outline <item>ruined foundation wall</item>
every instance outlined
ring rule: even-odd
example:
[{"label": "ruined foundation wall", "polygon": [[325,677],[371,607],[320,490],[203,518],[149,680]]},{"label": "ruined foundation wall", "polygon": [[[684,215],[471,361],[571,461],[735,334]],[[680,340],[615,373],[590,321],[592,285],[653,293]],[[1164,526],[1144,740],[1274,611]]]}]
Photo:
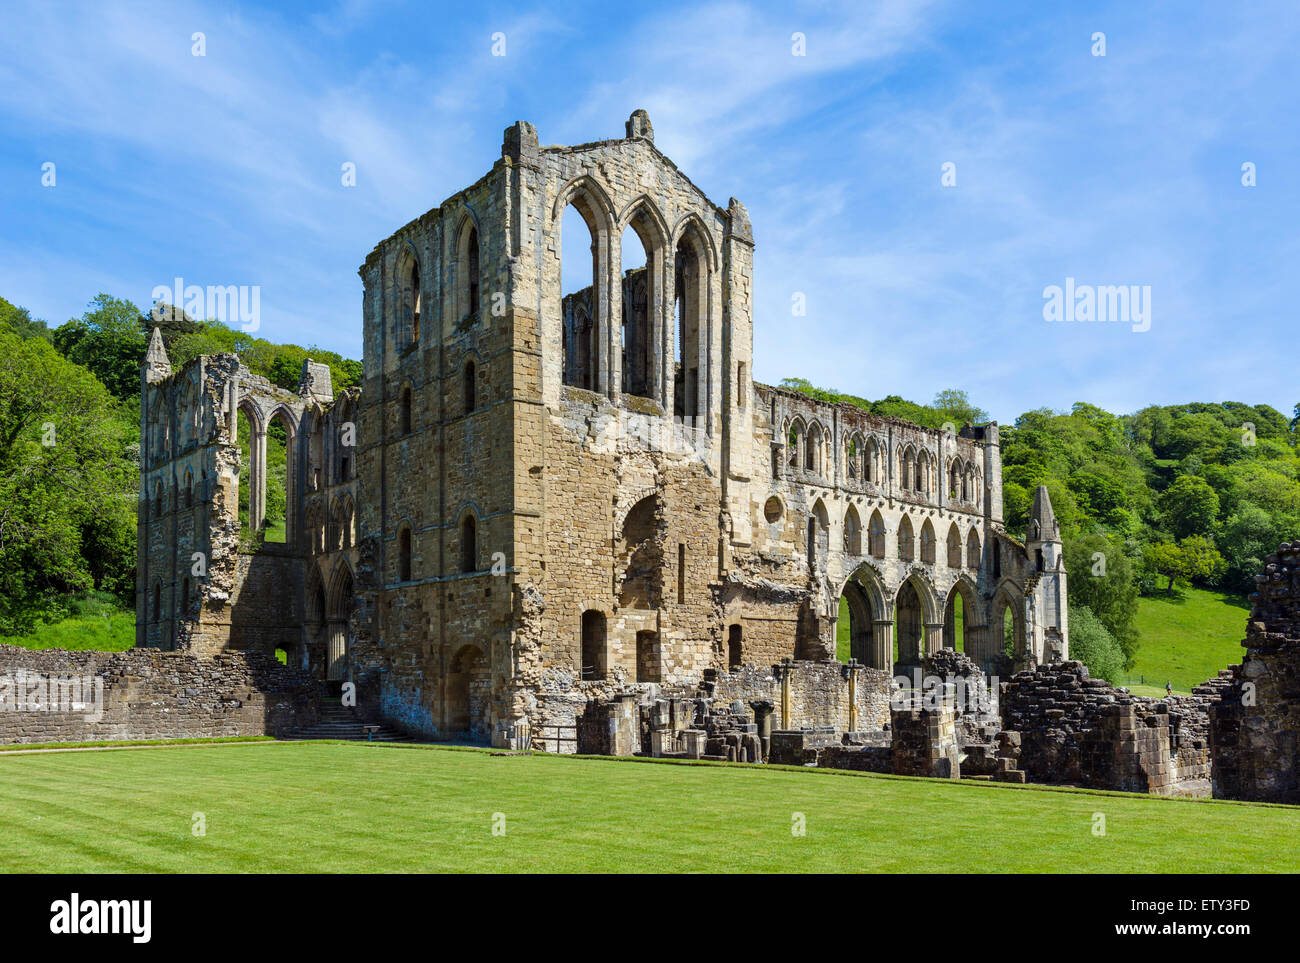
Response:
[{"label": "ruined foundation wall", "polygon": [[[316,695],[307,677],[260,653],[234,653],[208,658],[142,648],[118,653],[59,650],[33,650],[0,645],[0,743],[28,743],[276,735],[316,720]],[[21,676],[32,673],[47,677],[99,677],[102,681],[102,718],[88,718],[93,706],[82,712],[23,711],[15,704],[24,700],[19,690]]]}]

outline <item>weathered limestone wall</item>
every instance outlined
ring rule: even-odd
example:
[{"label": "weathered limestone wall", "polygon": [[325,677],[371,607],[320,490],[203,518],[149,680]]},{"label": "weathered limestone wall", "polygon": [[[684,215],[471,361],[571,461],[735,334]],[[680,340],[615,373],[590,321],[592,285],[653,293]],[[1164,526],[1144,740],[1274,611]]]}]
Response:
[{"label": "weathered limestone wall", "polygon": [[[22,743],[274,735],[316,721],[317,697],[308,677],[260,653],[232,653],[204,659],[184,653],[139,649],[116,653],[58,650],[29,650],[12,646],[0,646],[0,743]],[[82,711],[22,711],[17,703],[25,702],[19,686],[31,674],[46,678],[97,677],[102,680],[102,717],[92,718],[93,704]]]},{"label": "weathered limestone wall", "polygon": [[1210,727],[1213,752],[1213,785],[1215,797],[1300,804],[1300,543],[1283,543],[1265,562],[1262,573],[1256,576],[1256,590],[1243,644],[1247,654],[1212,707]]}]

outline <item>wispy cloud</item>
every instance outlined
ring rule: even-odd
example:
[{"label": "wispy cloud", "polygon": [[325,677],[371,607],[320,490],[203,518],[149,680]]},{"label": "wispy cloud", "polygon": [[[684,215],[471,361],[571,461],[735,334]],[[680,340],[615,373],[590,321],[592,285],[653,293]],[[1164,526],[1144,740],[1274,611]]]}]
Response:
[{"label": "wispy cloud", "polygon": [[[756,232],[755,376],[770,381],[792,374],[875,398],[891,392],[919,400],[956,385],[1004,421],[1029,408],[1084,399],[1125,411],[1153,401],[1236,397],[1288,408],[1298,399],[1280,358],[1293,337],[1289,307],[1300,199],[1295,118],[1297,25],[1284,2],[1256,4],[1247,18],[1209,3],[1141,12],[1117,1],[1077,13],[1025,1],[976,8],[942,1],[786,5],[722,2],[622,11],[591,0],[562,15],[542,4],[483,10],[385,0],[342,0],[324,9],[192,2],[152,6],[32,5],[9,11],[0,41],[0,218],[0,294],[60,323],[102,288],[144,303],[153,286],[179,274],[197,283],[261,283],[266,336],[360,352],[358,264],[377,240],[478,178],[498,157],[501,130],[515,119],[533,120],[546,144],[616,137],[632,108],[649,109],[659,146],[719,203],[736,194],[749,206]],[[1152,285],[1155,319],[1144,335],[1117,326],[1049,325],[1041,319],[1042,288],[1071,276],[1085,283]],[[40,163],[58,164],[59,187],[39,187]],[[1259,187],[1240,186],[1240,163],[1259,164]],[[1091,34],[1106,31],[1107,57],[1091,57]],[[791,317],[792,293],[806,294],[809,316]],[[340,185],[342,163],[357,165],[357,188]],[[956,187],[940,185],[942,163],[956,164]],[[193,33],[205,34],[206,57],[191,55]],[[504,34],[508,56],[492,57],[493,34]]]}]

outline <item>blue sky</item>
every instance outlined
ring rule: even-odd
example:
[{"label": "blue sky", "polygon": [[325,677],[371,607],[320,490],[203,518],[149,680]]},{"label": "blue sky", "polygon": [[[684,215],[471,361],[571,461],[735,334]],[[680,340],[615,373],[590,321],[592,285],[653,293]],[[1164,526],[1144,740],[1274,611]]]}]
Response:
[{"label": "blue sky", "polygon": [[[360,354],[360,263],[378,240],[484,174],[499,155],[502,130],[518,118],[534,122],[544,145],[619,137],[633,108],[649,110],[659,147],[721,206],[734,194],[749,207],[755,236],[755,378],[772,383],[790,375],[876,399],[890,393],[926,402],[940,389],[959,386],[1003,423],[1032,407],[1066,408],[1082,399],[1116,411],[1192,400],[1266,402],[1289,414],[1300,397],[1294,354],[1300,251],[1300,10],[1294,2],[1204,3],[895,2],[639,5],[432,4],[352,0],[335,4],[7,4],[0,57],[0,295],[56,325],[80,313],[100,290],[146,305],[157,284],[260,284],[263,337]],[[1045,322],[1043,289],[1071,277],[1080,285],[1150,286],[1151,325]],[[356,163],[357,187],[340,186],[340,164]],[[43,163],[56,164],[56,187],[41,186]],[[1255,164],[1257,186],[1242,186],[1242,164]],[[491,56],[495,32],[506,34],[506,56]],[[191,55],[194,32],[205,33],[206,56]],[[794,293],[806,295],[807,316],[792,316]],[[1093,56],[1093,33],[1105,33],[1105,57]],[[955,164],[956,186],[941,184],[944,163]],[[806,55],[792,55],[793,33],[805,35]]]}]

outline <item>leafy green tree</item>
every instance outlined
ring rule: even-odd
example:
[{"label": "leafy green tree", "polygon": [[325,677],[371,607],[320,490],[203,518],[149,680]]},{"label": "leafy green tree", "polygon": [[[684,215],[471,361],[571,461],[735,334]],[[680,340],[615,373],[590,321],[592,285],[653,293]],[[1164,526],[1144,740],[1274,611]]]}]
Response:
[{"label": "leafy green tree", "polygon": [[1170,528],[1179,539],[1194,535],[1211,535],[1216,527],[1220,507],[1217,492],[1202,478],[1181,474],[1160,496],[1160,506]]},{"label": "leafy green tree", "polygon": [[932,405],[935,410],[947,420],[953,422],[959,430],[969,425],[985,423],[990,420],[987,411],[972,404],[966,391],[958,389],[946,389],[936,393]]},{"label": "leafy green tree", "polygon": [[1262,570],[1263,560],[1282,540],[1289,540],[1290,532],[1300,531],[1300,525],[1287,531],[1281,531],[1270,515],[1250,502],[1242,502],[1224,524],[1218,543],[1226,563],[1225,586],[1236,592],[1248,593],[1254,590],[1254,576]]},{"label": "leafy green tree", "polygon": [[48,341],[52,340],[52,334],[45,321],[32,319],[28,309],[16,306],[0,297],[0,327],[8,326],[20,337],[24,339],[38,337]]},{"label": "leafy green tree", "polygon": [[1071,605],[1069,613],[1069,658],[1085,663],[1091,676],[1101,678],[1113,684],[1121,683],[1123,671],[1127,668],[1125,654],[1121,647],[1102,622],[1086,605]]},{"label": "leafy green tree", "polygon": [[1155,570],[1169,579],[1167,590],[1171,595],[1175,582],[1184,583],[1196,581],[1209,584],[1216,583],[1227,567],[1224,559],[1209,539],[1199,535],[1191,535],[1177,543],[1165,542],[1149,546],[1147,553],[1147,562]]},{"label": "leafy green tree", "polygon": [[1070,617],[1071,648],[1073,649],[1076,607],[1085,607],[1103,625],[1120,649],[1124,669],[1132,666],[1138,649],[1139,635],[1134,623],[1137,608],[1138,590],[1132,565],[1120,544],[1099,534],[1089,534],[1064,542],[1064,558],[1067,574],[1067,589]]},{"label": "leafy green tree", "polygon": [[[113,583],[134,568],[135,466],[126,455],[125,433],[112,398],[93,374],[67,360],[41,338],[22,339],[7,326],[0,329],[0,634],[28,633],[38,619],[60,618],[64,596],[97,584]],[[130,551],[126,551],[126,532],[131,532]]]},{"label": "leafy green tree", "polygon": [[71,320],[55,330],[53,336],[54,345],[68,359],[90,370],[116,398],[125,398],[138,395],[140,388],[140,367],[148,346],[148,338],[140,311],[133,303],[101,293],[91,302],[90,309],[81,318]]}]

